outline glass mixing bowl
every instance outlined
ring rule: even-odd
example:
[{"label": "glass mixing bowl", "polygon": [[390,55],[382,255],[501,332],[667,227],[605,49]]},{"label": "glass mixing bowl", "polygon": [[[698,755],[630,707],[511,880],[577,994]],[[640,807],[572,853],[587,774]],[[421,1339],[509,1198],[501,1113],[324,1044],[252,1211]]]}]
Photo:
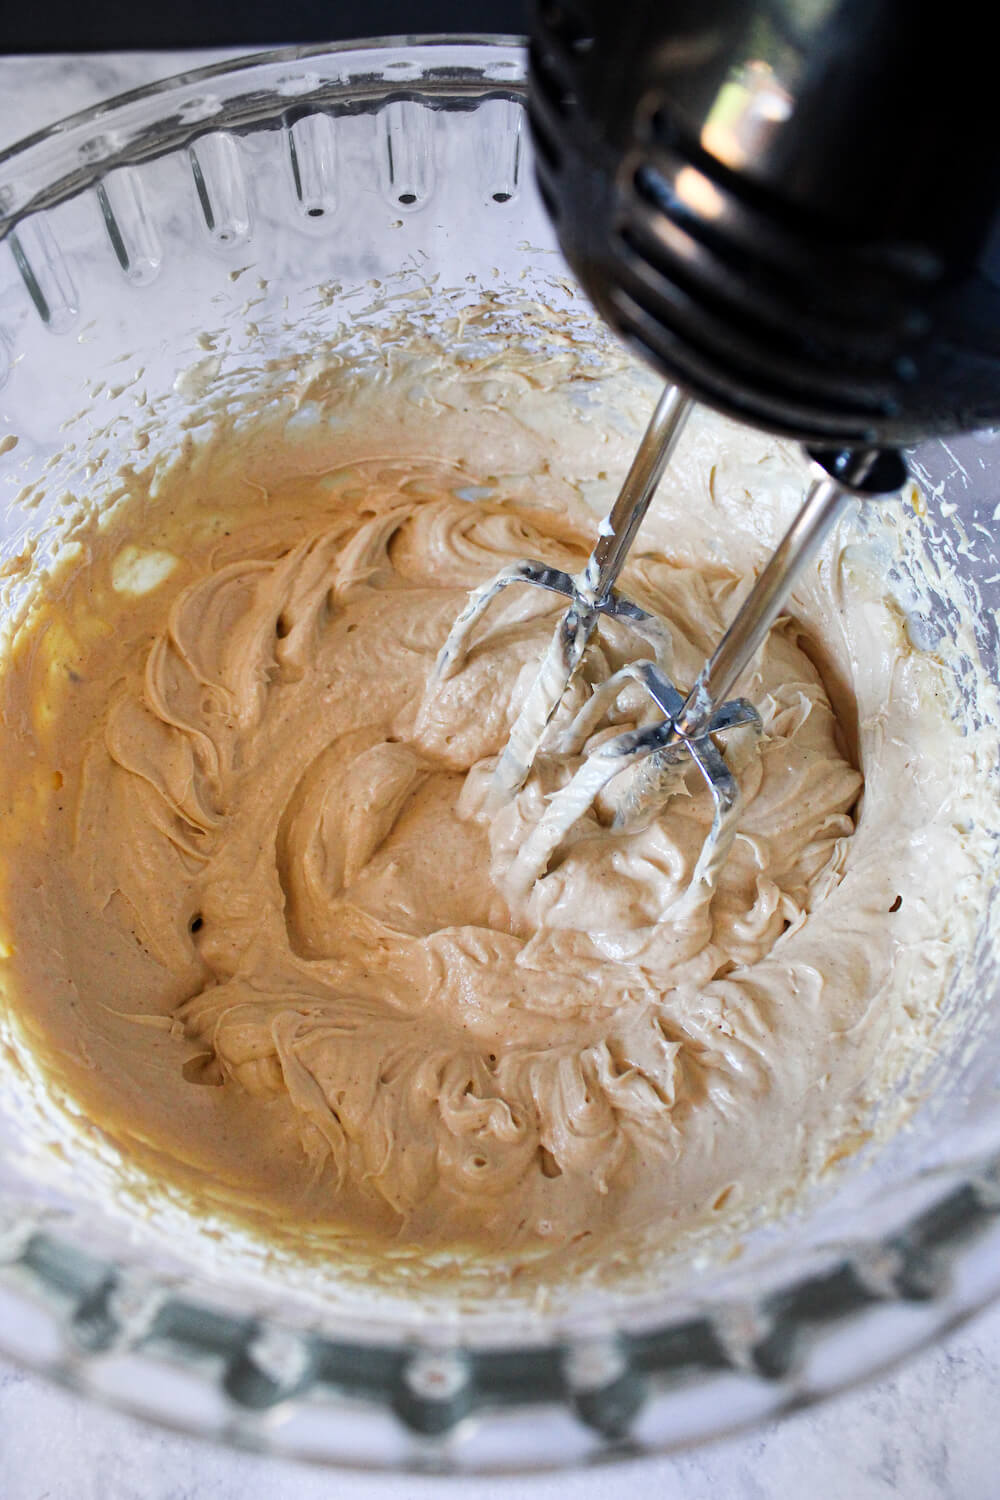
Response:
[{"label": "glass mixing bowl", "polygon": [[[660,1291],[630,1296],[581,1291],[546,1309],[446,1309],[348,1294],[317,1299],[265,1261],[252,1273],[180,1248],[156,1222],[139,1226],[96,1193],[86,1172],[43,1147],[51,1128],[37,1089],[21,1088],[32,1061],[0,1004],[0,1350],[89,1394],[186,1430],[269,1451],[343,1465],[487,1472],[553,1468],[607,1456],[658,1452],[769,1418],[844,1387],[940,1334],[1000,1290],[1000,1010],[978,1003],[974,1021],[934,1063],[924,1103],[905,1132],[843,1165],[833,1189],[791,1218],[754,1233],[732,1263],[693,1262]],[[351,309],[421,287],[429,315],[460,286],[476,297],[507,286],[548,306],[579,307],[534,188],[524,116],[524,52],[515,40],[450,37],[287,50],[202,70],[112,101],[44,131],[0,156],[0,467],[5,610],[16,613],[25,557],[53,546],[65,493],[112,476],[141,440],[144,392],[157,392],[180,441],[190,389],[226,382],[237,398],[262,356],[304,361],[316,318],[351,318]],[[987,671],[995,677],[999,564],[992,530],[999,451],[986,433],[921,449],[913,460],[932,498],[924,526],[968,587],[968,609]],[[997,964],[984,911],[982,948],[962,984],[982,1001],[997,994]],[[944,600],[933,630],[956,624]],[[95,1173],[105,1147],[94,1137]]]}]

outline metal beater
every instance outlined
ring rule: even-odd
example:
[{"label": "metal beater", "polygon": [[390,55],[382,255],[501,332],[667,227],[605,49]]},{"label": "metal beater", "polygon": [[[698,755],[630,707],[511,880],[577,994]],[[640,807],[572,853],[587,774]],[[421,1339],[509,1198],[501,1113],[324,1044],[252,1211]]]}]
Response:
[{"label": "metal beater", "polygon": [[603,742],[587,757],[566,786],[556,792],[512,865],[511,882],[525,889],[545,873],[553,853],[605,786],[624,772],[637,769],[615,814],[614,825],[621,830],[645,825],[659,810],[673,780],[668,770],[689,756],[705,781],[714,803],[713,821],[692,878],[692,888],[712,885],[733,840],[740,808],[739,787],[715,738],[736,727],[760,724],[758,713],[746,699],[726,700],[758,651],[802,572],[852,498],[897,490],[905,480],[905,468],[895,452],[873,449],[814,454],[828,471],[814,480],[795,519],[748,594],[728,630],[684,697],[662,667],[670,637],[664,624],[613,588],[692,407],[691,399],[669,384],[659,399],[615,504],[601,525],[593,552],[578,577],[525,558],[507,566],[486,584],[473,591],[439,655],[435,670],[438,681],[452,676],[464,663],[473,629],[491,601],[513,583],[527,584],[561,594],[570,599],[494,771],[493,794],[497,804],[514,796],[526,782],[550,724],[581,663],[586,646],[603,614],[628,625],[654,649],[654,656],[628,664],[597,688],[554,747],[565,754],[578,754],[628,681],[642,685],[664,717],[654,724],[630,730]]}]

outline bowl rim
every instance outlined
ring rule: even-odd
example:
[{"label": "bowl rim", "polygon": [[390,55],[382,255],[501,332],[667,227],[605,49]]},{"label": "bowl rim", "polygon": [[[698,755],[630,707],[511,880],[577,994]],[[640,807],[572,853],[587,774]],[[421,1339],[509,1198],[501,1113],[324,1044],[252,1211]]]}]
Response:
[{"label": "bowl rim", "polygon": [[180,87],[250,71],[257,66],[306,61],[316,57],[370,51],[387,51],[392,49],[472,46],[525,51],[529,45],[526,35],[463,32],[459,33],[419,33],[369,37],[324,43],[311,43],[244,53],[190,70],[186,69],[150,83],[112,95],[96,104],[64,116],[0,150],[0,167],[28,150],[89,123],[100,121],[123,107],[173,92]]},{"label": "bowl rim", "polygon": [[[75,156],[19,199],[13,186],[0,178],[0,243],[10,236],[24,219],[52,208],[90,188],[112,172],[182,148],[206,133],[247,129],[265,120],[333,108],[339,99],[391,99],[433,94],[471,102],[485,98],[526,99],[527,37],[484,33],[429,33],[354,39],[279,48],[243,54],[179,73],[121,93],[58,120],[0,150],[0,175],[17,166],[37,173],[53,149],[78,142]],[[166,131],[162,116],[147,117],[148,105],[209,83],[248,77],[260,68],[301,64],[324,58],[387,54],[393,51],[413,51],[428,63],[421,74],[400,77],[394,83],[383,75],[359,73],[333,80],[315,80],[315,87],[281,93],[234,94],[214,108],[186,119],[179,114]],[[520,55],[521,67],[511,55],[511,76],[471,76],[452,64],[434,72],[429,64],[434,49],[465,49]],[[100,134],[109,129],[128,130],[127,139],[115,146]],[[79,144],[79,137],[94,128],[94,140]]]}]

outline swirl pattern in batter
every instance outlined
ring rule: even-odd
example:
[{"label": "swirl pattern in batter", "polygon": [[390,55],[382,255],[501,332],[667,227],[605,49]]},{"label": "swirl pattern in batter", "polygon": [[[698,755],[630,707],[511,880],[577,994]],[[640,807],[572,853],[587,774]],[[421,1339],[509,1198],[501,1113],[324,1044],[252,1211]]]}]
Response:
[{"label": "swirl pattern in batter", "polygon": [[[613,835],[598,805],[528,893],[507,878],[519,846],[575,763],[548,753],[514,803],[493,815],[484,789],[551,630],[556,599],[510,590],[452,680],[431,682],[433,661],[468,590],[519,555],[578,569],[593,538],[584,516],[468,496],[472,475],[426,460],[381,459],[274,485],[242,521],[192,529],[148,587],[132,588],[123,553],[97,549],[50,608],[47,626],[8,671],[6,725],[25,728],[54,636],[74,643],[43,720],[35,712],[31,776],[47,778],[46,839],[25,840],[5,900],[25,993],[94,1120],[159,1170],[255,1211],[397,1244],[567,1256],[665,1237],[798,1184],[856,1141],[872,1104],[870,1082],[901,1015],[891,995],[921,922],[921,897],[893,906],[919,822],[923,855],[956,875],[963,867],[948,816],[936,830],[915,790],[910,824],[890,804],[866,841],[854,828],[861,787],[856,729],[837,721],[809,633],[791,617],[778,623],[745,690],[760,709],[764,731],[729,743],[745,801],[740,832],[716,890],[691,900],[689,883],[712,811],[695,772],[681,778],[663,814],[639,834]],[[733,565],[691,565],[650,551],[630,565],[623,586],[671,627],[676,681],[690,682],[746,583]],[[898,775],[925,697],[921,668],[881,613],[877,624],[902,703],[878,786]],[[643,647],[620,626],[602,626],[565,711]],[[648,702],[625,690],[601,735],[648,715]]]}]

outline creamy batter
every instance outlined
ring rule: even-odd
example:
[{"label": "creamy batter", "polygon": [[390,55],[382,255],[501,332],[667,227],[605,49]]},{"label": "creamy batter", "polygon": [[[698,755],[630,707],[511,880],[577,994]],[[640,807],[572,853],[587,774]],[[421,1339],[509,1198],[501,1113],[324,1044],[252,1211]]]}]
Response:
[{"label": "creamy batter", "polygon": [[[859,546],[836,542],[740,687],[761,711],[763,735],[742,731],[727,742],[745,802],[739,834],[715,890],[688,896],[712,807],[695,771],[681,777],[659,819],[638,834],[616,835],[600,801],[527,891],[510,875],[519,848],[579,760],[546,752],[516,801],[494,813],[485,794],[491,769],[550,637],[559,601],[536,590],[510,590],[486,618],[462,670],[438,684],[431,667],[468,590],[520,555],[577,571],[594,541],[595,519],[568,478],[571,450],[522,395],[476,405],[458,378],[416,403],[384,388],[362,399],[349,443],[318,431],[281,451],[271,431],[189,455],[103,518],[16,635],[3,666],[1,751],[7,766],[3,910],[8,992],[31,1048],[102,1133],[147,1174],[256,1222],[352,1243],[542,1261],[557,1269],[631,1254],[779,1202],[863,1142],[925,1053],[958,951],[969,943],[984,869],[969,813],[975,799],[946,672],[935,657],[915,650],[876,565]],[[672,494],[665,492],[620,587],[669,624],[675,681],[686,686],[721,633],[805,476],[792,451],[702,414]],[[602,625],[559,722],[644,644],[622,627]],[[591,743],[649,716],[648,699],[627,688]],[[505,441],[516,450],[508,483],[495,462]]]}]

